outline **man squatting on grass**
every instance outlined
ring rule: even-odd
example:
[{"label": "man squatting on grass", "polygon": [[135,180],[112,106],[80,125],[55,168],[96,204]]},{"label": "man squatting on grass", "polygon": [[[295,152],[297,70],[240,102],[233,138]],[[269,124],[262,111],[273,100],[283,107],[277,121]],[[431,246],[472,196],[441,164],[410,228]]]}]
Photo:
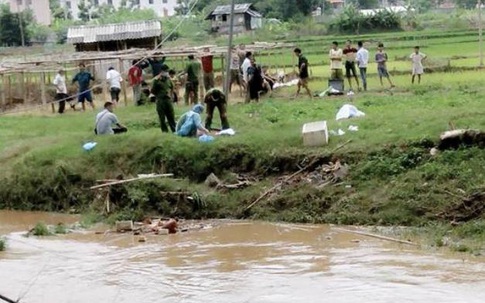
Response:
[{"label": "man squatting on grass", "polygon": [[294,53],[298,58],[299,80],[297,86],[297,91],[295,97],[299,95],[302,86],[306,91],[307,93],[311,98],[313,97],[311,92],[308,86],[309,73],[308,72],[308,61],[305,56],[303,56],[301,49],[297,48],[294,49]]},{"label": "man squatting on grass", "polygon": [[196,137],[200,136],[204,134],[209,135],[210,133],[202,124],[201,115],[204,110],[204,106],[200,104],[196,104],[192,109],[181,116],[177,123],[176,128],[176,135],[183,137]]},{"label": "man squatting on grass", "polygon": [[357,75],[355,63],[357,51],[357,49],[352,46],[352,44],[351,40],[347,40],[346,45],[346,46],[343,50],[343,54],[345,57],[345,63],[346,77],[347,77],[350,89],[352,90],[352,80],[351,82],[352,77],[354,77],[357,85],[358,90],[360,91],[360,86],[359,81]]},{"label": "man squatting on grass", "polygon": [[356,59],[359,69],[362,82],[364,91],[367,91],[367,68],[369,60],[369,54],[368,50],[364,47],[363,41],[359,41],[358,43],[358,47],[359,49],[357,53]]},{"label": "man squatting on grass", "polygon": [[94,105],[90,87],[90,82],[95,80],[93,76],[88,72],[87,72],[83,63],[80,63],[79,66],[80,71],[76,74],[72,81],[73,84],[77,82],[78,84],[78,102],[82,104],[82,110],[85,111],[85,101],[89,102],[94,111]]},{"label": "man squatting on grass", "polygon": [[[127,132],[127,128],[119,123],[117,116],[113,112],[113,102],[106,102],[104,105],[104,110],[97,114],[95,122],[95,134],[100,135],[109,135],[122,133]],[[116,128],[112,128],[113,124],[117,126]]]}]

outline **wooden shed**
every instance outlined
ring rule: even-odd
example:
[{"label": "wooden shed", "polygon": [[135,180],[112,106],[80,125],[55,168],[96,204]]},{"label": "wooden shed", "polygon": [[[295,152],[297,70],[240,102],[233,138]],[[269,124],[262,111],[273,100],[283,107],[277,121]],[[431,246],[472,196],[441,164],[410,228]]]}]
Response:
[{"label": "wooden shed", "polygon": [[162,32],[160,21],[156,20],[147,21],[129,22],[117,24],[93,25],[75,26],[68,29],[67,39],[67,43],[74,44],[76,51],[80,52],[91,51],[119,51],[133,48],[152,49],[156,47],[161,37]]},{"label": "wooden shed", "polygon": [[[239,4],[235,5],[234,14],[234,32],[239,33],[256,29],[262,27],[262,15],[256,11],[253,5],[249,3]],[[211,20],[211,27],[212,31],[217,33],[226,34],[229,32],[231,7],[230,5],[225,5],[221,6],[217,6],[206,18],[206,20]]]}]

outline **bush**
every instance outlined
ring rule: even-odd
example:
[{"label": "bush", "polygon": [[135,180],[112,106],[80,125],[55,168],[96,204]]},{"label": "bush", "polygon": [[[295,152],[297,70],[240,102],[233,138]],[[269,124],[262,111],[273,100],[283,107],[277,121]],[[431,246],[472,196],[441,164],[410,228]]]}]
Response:
[{"label": "bush", "polygon": [[45,223],[41,222],[37,223],[32,232],[33,235],[38,236],[47,236],[52,235],[48,227]]},{"label": "bush", "polygon": [[399,13],[396,13],[389,10],[382,10],[372,15],[364,16],[355,5],[347,5],[344,9],[330,25],[330,29],[336,31],[343,33],[350,33],[359,34],[365,31],[388,30],[386,31],[395,30],[401,30],[401,17]]},{"label": "bush", "polygon": [[4,238],[0,238],[0,251],[2,251],[6,250],[6,239]]}]

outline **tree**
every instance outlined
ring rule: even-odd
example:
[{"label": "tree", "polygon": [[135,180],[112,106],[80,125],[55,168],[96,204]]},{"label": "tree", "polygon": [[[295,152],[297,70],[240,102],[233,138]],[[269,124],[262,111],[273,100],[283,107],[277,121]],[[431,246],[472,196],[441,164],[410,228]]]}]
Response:
[{"label": "tree", "polygon": [[62,7],[60,4],[60,0],[49,0],[49,6],[53,19],[72,19],[72,16],[70,12]]},{"label": "tree", "polygon": [[454,0],[455,4],[459,7],[468,9],[475,8],[477,4],[477,1],[475,0]]},{"label": "tree", "polygon": [[[352,4],[361,9],[370,9],[377,8],[379,5],[379,0],[352,0],[347,4]],[[430,0],[426,0],[428,1]]]},{"label": "tree", "polygon": [[2,5],[0,8],[0,44],[8,46],[19,46],[23,44],[27,45],[30,41],[30,33],[25,29],[34,21],[33,16],[31,11],[26,11],[18,13],[12,13],[8,5]]},{"label": "tree", "polygon": [[78,8],[79,12],[78,14],[78,18],[84,22],[88,22],[90,19],[90,3],[86,3],[86,0],[81,0],[78,4]]}]

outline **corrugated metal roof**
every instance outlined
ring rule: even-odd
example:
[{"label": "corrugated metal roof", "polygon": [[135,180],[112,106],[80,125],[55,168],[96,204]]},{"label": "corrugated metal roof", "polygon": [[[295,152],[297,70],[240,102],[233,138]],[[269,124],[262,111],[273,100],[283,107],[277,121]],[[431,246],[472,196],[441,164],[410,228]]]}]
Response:
[{"label": "corrugated metal roof", "polygon": [[116,24],[110,24],[94,26],[80,26],[70,27],[68,30],[67,39],[67,43],[75,44],[82,43],[90,43],[106,41],[128,40],[133,39],[137,39],[160,36],[162,32],[160,22],[156,20],[150,20],[152,21],[131,22]]},{"label": "corrugated metal roof", "polygon": [[[234,9],[234,13],[237,14],[249,13],[251,15],[255,17],[262,17],[262,15],[256,11],[253,5],[249,3],[245,3],[243,4],[236,4]],[[229,5],[223,5],[221,6],[217,6],[209,15],[206,19],[210,19],[212,16],[217,15],[229,15],[231,11],[231,6]]]}]

